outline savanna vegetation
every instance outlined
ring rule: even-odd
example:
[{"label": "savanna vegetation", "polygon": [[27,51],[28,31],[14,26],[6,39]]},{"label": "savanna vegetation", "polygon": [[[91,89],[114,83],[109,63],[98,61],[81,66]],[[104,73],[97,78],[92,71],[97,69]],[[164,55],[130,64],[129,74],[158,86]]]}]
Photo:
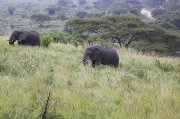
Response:
[{"label": "savanna vegetation", "polygon": [[[78,0],[74,1],[70,0],[55,0],[51,1],[47,0],[31,1],[22,1],[16,0],[14,1],[1,1],[1,22],[0,35],[9,35],[15,30],[30,30],[37,31],[41,36],[51,34],[51,38],[56,42],[77,44],[74,46],[89,44],[89,45],[96,44],[106,45],[111,45],[128,48],[132,48],[140,51],[147,52],[155,52],[161,55],[169,55],[180,56],[180,38],[178,16],[179,4],[178,0],[165,1],[165,0],[158,1],[153,1],[147,0],[143,1],[139,0],[95,0],[97,1]],[[142,8],[151,9],[153,18],[149,18],[142,14],[141,13]]]},{"label": "savanna vegetation", "polygon": [[70,44],[62,44],[52,43],[48,48],[44,47],[12,46],[7,44],[7,37],[1,37],[0,44],[0,86],[1,90],[0,95],[0,118],[26,119],[29,118],[33,119],[42,118],[51,119],[49,118],[58,119],[74,118],[85,119],[83,118],[89,119],[96,118],[94,119],[105,118],[109,119],[118,118],[124,118],[128,119],[133,118],[145,118],[150,119],[154,118],[161,119],[167,119],[171,118],[176,119],[180,118],[179,112],[180,110],[180,73],[180,62],[178,58],[166,57],[159,57],[128,49],[117,49],[120,59],[118,68],[114,68],[109,66],[105,66],[101,65],[96,68],[92,68],[91,65],[83,66],[80,62],[83,56],[84,48],[80,47],[76,48]]},{"label": "savanna vegetation", "polygon": [[[180,62],[179,58],[180,54],[180,34],[179,29],[180,27],[179,16],[180,0],[81,0],[7,0],[0,0],[0,75],[0,119],[6,119],[10,118],[17,119],[65,119],[69,118],[78,119],[130,119],[135,118],[140,119],[144,118],[149,119],[180,119]],[[120,58],[118,68],[101,65],[95,68],[91,68],[91,62],[86,66],[79,62],[82,60],[84,50],[88,45],[97,45],[114,47],[117,51]],[[41,37],[41,47],[20,46],[16,44],[14,46],[10,46],[7,41],[11,33],[16,30],[30,30],[38,32]],[[152,18],[145,16],[140,12],[144,8],[152,12]]]}]

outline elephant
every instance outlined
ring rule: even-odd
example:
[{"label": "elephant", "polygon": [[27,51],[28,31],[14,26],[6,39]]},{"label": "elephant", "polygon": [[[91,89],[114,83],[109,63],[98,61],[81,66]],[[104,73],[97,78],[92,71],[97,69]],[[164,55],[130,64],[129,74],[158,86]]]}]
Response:
[{"label": "elephant", "polygon": [[18,42],[18,45],[25,45],[36,46],[40,46],[40,37],[38,33],[34,31],[14,31],[11,35],[9,39],[9,41],[8,39],[10,45],[14,45],[14,43],[17,39]]},{"label": "elephant", "polygon": [[99,64],[106,65],[111,65],[115,67],[118,67],[119,61],[119,57],[117,52],[114,48],[108,47],[104,47],[97,45],[95,46],[90,46],[85,49],[83,58],[81,62],[85,65],[86,65],[89,59],[92,61],[92,67],[95,67],[99,65]]}]

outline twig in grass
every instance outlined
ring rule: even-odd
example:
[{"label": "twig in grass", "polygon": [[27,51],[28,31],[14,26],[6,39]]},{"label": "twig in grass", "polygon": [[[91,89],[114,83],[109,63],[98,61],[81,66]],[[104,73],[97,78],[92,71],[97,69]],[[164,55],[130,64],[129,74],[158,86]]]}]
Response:
[{"label": "twig in grass", "polygon": [[51,92],[49,92],[48,97],[46,101],[44,111],[42,115],[42,119],[46,119],[46,116],[48,109],[51,96],[52,95]]}]

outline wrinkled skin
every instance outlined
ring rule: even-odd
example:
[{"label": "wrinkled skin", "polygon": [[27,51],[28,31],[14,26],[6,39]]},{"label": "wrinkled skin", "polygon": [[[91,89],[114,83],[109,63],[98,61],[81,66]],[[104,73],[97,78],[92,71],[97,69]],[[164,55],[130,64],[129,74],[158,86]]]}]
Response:
[{"label": "wrinkled skin", "polygon": [[88,46],[84,52],[84,55],[82,61],[83,64],[86,65],[89,59],[90,60],[92,61],[92,67],[95,67],[99,65],[99,64],[108,65],[113,65],[114,67],[118,67],[119,61],[119,57],[115,49],[114,49],[110,47],[94,46],[90,46],[89,48]]},{"label": "wrinkled skin", "polygon": [[19,45],[25,45],[36,46],[40,46],[40,38],[37,32],[33,31],[14,31],[11,35],[9,39],[9,43],[10,45],[14,45],[14,43],[17,39]]}]

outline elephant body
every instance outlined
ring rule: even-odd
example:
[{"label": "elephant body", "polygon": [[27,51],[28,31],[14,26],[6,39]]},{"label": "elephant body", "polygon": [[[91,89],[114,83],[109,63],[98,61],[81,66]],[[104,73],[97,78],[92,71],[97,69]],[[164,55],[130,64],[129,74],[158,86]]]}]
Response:
[{"label": "elephant body", "polygon": [[104,65],[113,65],[114,67],[118,67],[119,62],[119,58],[118,54],[115,49],[114,49],[110,47],[94,46],[89,46],[91,47],[87,47],[84,53],[84,58],[83,56],[82,62],[84,65],[88,62],[89,58],[92,62],[92,67],[98,66],[100,63]]},{"label": "elephant body", "polygon": [[25,45],[36,46],[40,46],[40,38],[38,33],[34,31],[14,31],[11,35],[9,40],[9,44],[12,45],[14,45],[14,43],[17,39],[18,42],[18,45]]}]

